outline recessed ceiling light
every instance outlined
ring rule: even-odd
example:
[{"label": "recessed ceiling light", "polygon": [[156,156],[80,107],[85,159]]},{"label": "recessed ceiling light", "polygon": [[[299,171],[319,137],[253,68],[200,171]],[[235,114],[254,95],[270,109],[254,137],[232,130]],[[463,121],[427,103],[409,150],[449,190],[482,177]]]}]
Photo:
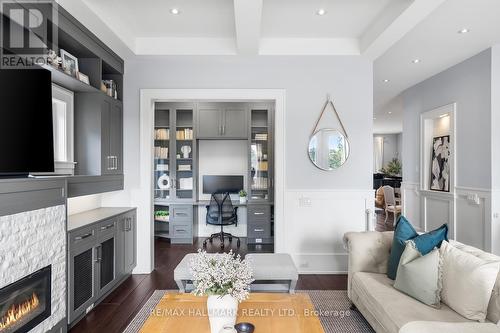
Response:
[{"label": "recessed ceiling light", "polygon": [[170,8],[170,13],[174,15],[176,15],[180,14],[180,12],[178,8],[172,8],[171,10]]},{"label": "recessed ceiling light", "polygon": [[448,116],[447,112],[446,114],[443,114],[438,117],[442,118],[447,117]]},{"label": "recessed ceiling light", "polygon": [[469,32],[471,31],[467,28],[463,28],[459,30],[458,33],[460,34],[464,34]]},{"label": "recessed ceiling light", "polygon": [[386,83],[390,82],[390,80],[388,79],[384,79],[383,82]]},{"label": "recessed ceiling light", "polygon": [[420,62],[420,59],[416,59],[412,60],[412,63],[416,64]]},{"label": "recessed ceiling light", "polygon": [[318,9],[316,12],[317,15],[322,16],[326,14],[327,12],[326,10],[321,8],[322,9]]},{"label": "recessed ceiling light", "polygon": [[390,112],[389,110],[388,114],[392,114],[391,110]]},{"label": "recessed ceiling light", "polygon": [[373,116],[373,120],[376,120],[378,118],[374,117]]}]

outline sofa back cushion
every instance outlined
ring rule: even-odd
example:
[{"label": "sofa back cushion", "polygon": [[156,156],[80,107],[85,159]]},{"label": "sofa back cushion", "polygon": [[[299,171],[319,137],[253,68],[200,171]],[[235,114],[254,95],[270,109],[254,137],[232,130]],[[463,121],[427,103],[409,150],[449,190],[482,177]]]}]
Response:
[{"label": "sofa back cushion", "polygon": [[[497,323],[500,319],[500,272],[497,277],[496,282],[493,288],[491,296],[488,307],[487,315],[486,319],[492,322]],[[490,253],[486,252],[474,247],[466,245],[456,241],[450,240],[450,244],[459,249],[463,251],[473,255],[481,259],[488,261],[500,261],[500,257]]]}]

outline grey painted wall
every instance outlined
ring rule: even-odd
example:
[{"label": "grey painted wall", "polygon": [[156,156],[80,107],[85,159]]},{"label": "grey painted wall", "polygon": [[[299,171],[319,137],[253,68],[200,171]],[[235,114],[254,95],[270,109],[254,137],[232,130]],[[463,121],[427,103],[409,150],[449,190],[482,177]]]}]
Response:
[{"label": "grey painted wall", "polygon": [[490,125],[492,137],[492,189],[496,190],[500,189],[500,130],[497,128],[500,123],[500,45],[497,45],[492,48],[492,83],[491,92],[492,90],[491,102],[492,108],[491,113],[491,125]]},{"label": "grey painted wall", "polygon": [[420,114],[438,107],[457,102],[456,121],[456,186],[480,188],[491,188],[491,182],[491,58],[491,49],[488,49],[410,88],[403,93],[404,105],[403,139],[403,177],[406,182],[419,182],[420,140]]},{"label": "grey painted wall", "polygon": [[398,158],[400,161],[402,157],[401,154],[402,145],[401,147],[402,140],[402,133],[396,134],[378,134],[374,135],[374,138],[379,137],[383,137],[384,142],[383,155],[383,165],[384,167],[394,158]]},{"label": "grey painted wall", "polygon": [[[358,56],[289,56],[285,57],[275,56],[244,57],[240,56],[191,56],[173,57],[140,57],[126,61],[124,119],[124,147],[125,187],[131,189],[139,184],[139,90],[147,88],[261,88],[286,89],[286,106],[285,115],[286,137],[286,184],[288,189],[371,189],[372,157],[372,100],[372,64],[368,60]],[[328,93],[332,96],[349,136],[351,152],[349,159],[343,167],[333,172],[324,172],[312,165],[307,156],[306,151],[310,134]],[[337,123],[329,112],[322,125],[338,127]]]}]

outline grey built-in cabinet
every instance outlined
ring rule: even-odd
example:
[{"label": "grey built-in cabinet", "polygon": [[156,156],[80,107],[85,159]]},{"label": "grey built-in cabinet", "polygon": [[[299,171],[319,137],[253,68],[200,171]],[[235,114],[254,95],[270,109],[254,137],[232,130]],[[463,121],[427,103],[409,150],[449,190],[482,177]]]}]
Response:
[{"label": "grey built-in cabinet", "polygon": [[198,107],[197,138],[200,139],[247,139],[247,105],[243,103],[199,103]]},{"label": "grey built-in cabinet", "polygon": [[122,142],[123,138],[122,127],[123,119],[122,102],[99,93],[80,93],[75,95],[75,157],[78,162],[76,166],[76,173],[80,175],[110,175],[123,173],[122,157],[123,153]]},{"label": "grey built-in cabinet", "polygon": [[68,323],[73,324],[84,315],[89,307],[96,304],[121,283],[125,277],[131,273],[136,264],[136,211],[133,209],[116,216],[73,230],[68,233]]}]

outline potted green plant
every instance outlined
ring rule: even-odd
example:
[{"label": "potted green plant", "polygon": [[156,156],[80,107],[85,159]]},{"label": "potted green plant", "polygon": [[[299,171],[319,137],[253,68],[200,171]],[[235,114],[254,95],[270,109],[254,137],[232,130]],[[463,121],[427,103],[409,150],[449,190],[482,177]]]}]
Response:
[{"label": "potted green plant", "polygon": [[241,204],[245,204],[247,201],[247,192],[243,189],[239,191],[239,196],[240,202]]},{"label": "potted green plant", "polygon": [[166,210],[159,210],[155,211],[155,220],[163,222],[168,222],[169,220],[169,212]]},{"label": "potted green plant", "polygon": [[396,158],[394,158],[388,163],[386,167],[383,167],[380,171],[385,174],[391,176],[400,176],[402,171],[402,165],[400,161]]}]

